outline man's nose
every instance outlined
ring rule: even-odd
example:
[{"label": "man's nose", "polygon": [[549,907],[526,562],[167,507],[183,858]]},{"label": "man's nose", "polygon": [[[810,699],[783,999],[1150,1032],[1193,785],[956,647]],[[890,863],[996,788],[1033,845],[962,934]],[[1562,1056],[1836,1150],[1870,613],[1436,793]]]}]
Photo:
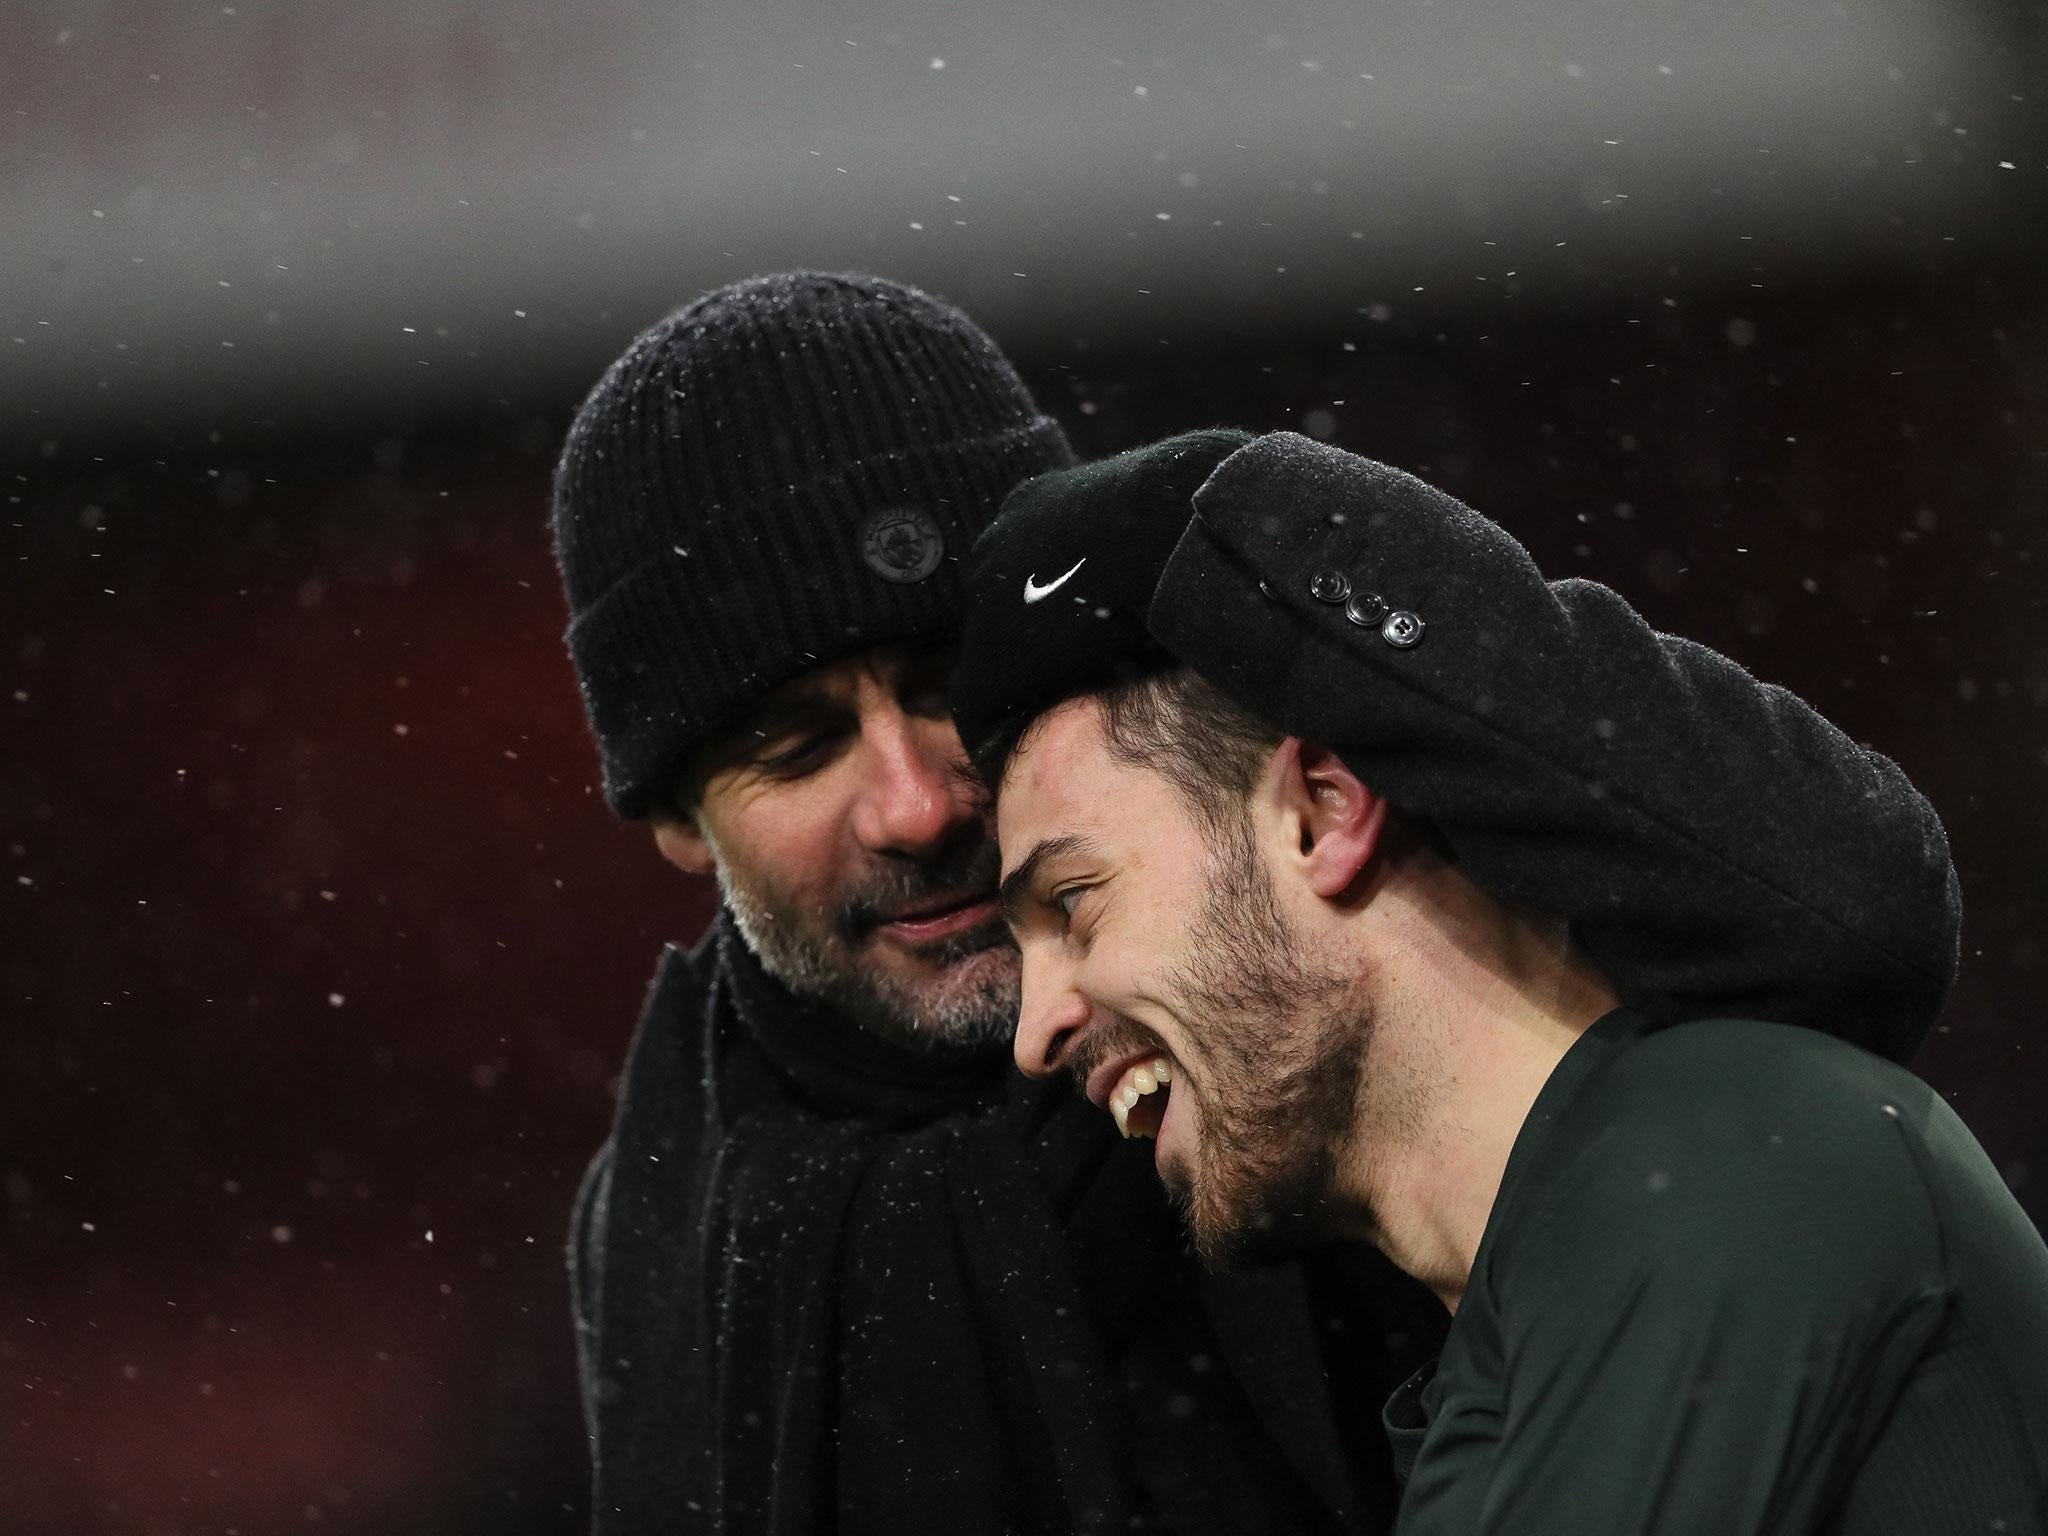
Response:
[{"label": "man's nose", "polygon": [[1045,953],[1042,945],[1027,945],[1023,954],[1019,1022],[1013,1036],[1013,1056],[1020,1071],[1032,1077],[1048,1077],[1062,1069],[1069,1051],[1087,1026],[1091,1009],[1085,997],[1072,985],[1067,969]]},{"label": "man's nose", "polygon": [[892,711],[864,720],[861,748],[867,759],[866,785],[855,814],[854,835],[871,851],[925,852],[945,841],[964,822],[982,814],[962,772],[964,757],[951,722],[927,720]]}]

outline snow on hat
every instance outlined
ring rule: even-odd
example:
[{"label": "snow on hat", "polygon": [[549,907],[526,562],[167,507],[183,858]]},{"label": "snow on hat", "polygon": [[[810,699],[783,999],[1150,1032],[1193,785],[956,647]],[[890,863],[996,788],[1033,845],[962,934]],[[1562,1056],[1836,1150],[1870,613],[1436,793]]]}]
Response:
[{"label": "snow on hat", "polygon": [[959,310],[909,286],[854,274],[791,272],[749,279],[706,294],[641,334],[598,382],[573,422],[557,469],[553,514],[556,553],[571,614],[567,639],[603,763],[605,796],[618,814],[637,819],[665,807],[689,758],[763,694],[813,667],[879,646],[951,631],[959,624],[964,557],[1006,492],[1027,476],[1074,461],[1066,440],[989,337]]}]

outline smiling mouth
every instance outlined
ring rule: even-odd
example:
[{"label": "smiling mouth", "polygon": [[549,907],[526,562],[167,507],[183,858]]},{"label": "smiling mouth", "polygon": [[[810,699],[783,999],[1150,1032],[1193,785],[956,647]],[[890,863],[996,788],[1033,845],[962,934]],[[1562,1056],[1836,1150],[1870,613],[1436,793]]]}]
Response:
[{"label": "smiling mouth", "polygon": [[1098,1071],[1087,1086],[1087,1097],[1109,1110],[1125,1139],[1135,1137],[1157,1139],[1166,1111],[1174,1072],[1170,1059],[1164,1054],[1156,1052],[1127,1059],[1122,1065]]}]

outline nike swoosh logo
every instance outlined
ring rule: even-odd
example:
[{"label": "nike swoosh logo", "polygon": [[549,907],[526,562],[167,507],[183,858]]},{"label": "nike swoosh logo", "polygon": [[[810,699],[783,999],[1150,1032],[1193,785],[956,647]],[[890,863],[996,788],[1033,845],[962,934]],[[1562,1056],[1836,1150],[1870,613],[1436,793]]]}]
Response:
[{"label": "nike swoosh logo", "polygon": [[1075,574],[1088,558],[1084,556],[1069,570],[1051,582],[1041,586],[1036,583],[1033,577],[1027,576],[1024,592],[1024,600],[1027,604],[1036,603],[1056,590]]}]

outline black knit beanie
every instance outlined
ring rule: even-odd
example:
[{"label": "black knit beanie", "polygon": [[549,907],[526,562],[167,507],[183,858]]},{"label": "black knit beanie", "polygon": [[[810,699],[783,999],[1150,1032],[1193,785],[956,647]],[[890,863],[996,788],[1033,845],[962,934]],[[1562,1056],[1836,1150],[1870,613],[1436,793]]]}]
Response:
[{"label": "black knit beanie", "polygon": [[1063,700],[1171,663],[1147,631],[1146,613],[1166,563],[1192,519],[1192,497],[1225,458],[1254,439],[1243,431],[1220,429],[1189,433],[1088,465],[1043,474],[1016,489],[973,549],[960,660],[950,702],[965,749],[985,770],[987,749]]},{"label": "black knit beanie", "polygon": [[816,666],[885,644],[956,630],[962,611],[964,558],[1008,490],[1030,475],[1074,461],[1061,428],[1042,413],[993,341],[958,310],[912,287],[866,276],[800,272],[754,278],[708,293],[640,335],[599,381],[572,423],[555,477],[554,544],[571,615],[567,639],[603,762],[605,796],[618,815],[636,819],[662,807],[690,756],[765,692]]}]

